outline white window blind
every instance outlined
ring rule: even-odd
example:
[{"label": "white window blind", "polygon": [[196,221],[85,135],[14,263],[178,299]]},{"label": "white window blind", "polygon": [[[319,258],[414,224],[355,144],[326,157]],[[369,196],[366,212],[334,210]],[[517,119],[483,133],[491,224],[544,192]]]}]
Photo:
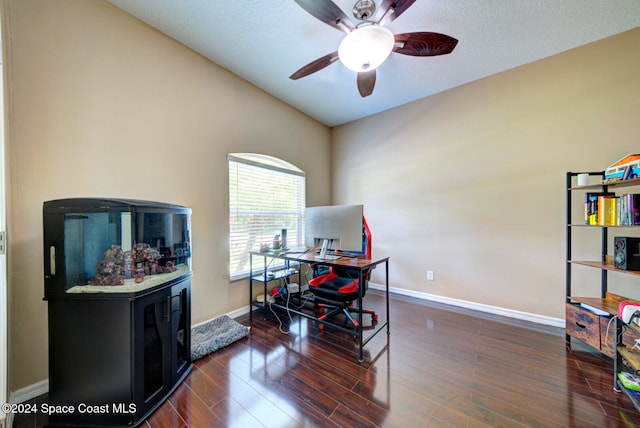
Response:
[{"label": "white window blind", "polygon": [[258,251],[261,243],[271,245],[275,235],[280,235],[282,229],[287,229],[287,243],[289,247],[301,245],[303,240],[305,200],[305,173],[295,166],[280,159],[265,155],[241,153],[228,155],[229,171],[229,241],[230,253],[229,268],[231,281],[249,275],[249,251]]}]

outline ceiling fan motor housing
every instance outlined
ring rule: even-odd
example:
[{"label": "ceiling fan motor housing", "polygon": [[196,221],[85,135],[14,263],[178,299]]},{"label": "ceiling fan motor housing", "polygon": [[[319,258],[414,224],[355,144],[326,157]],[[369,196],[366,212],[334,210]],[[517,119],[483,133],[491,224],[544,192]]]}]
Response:
[{"label": "ceiling fan motor housing", "polygon": [[356,19],[363,21],[368,19],[372,17],[375,12],[376,8],[375,2],[372,0],[358,0],[355,4],[353,10],[353,14]]}]

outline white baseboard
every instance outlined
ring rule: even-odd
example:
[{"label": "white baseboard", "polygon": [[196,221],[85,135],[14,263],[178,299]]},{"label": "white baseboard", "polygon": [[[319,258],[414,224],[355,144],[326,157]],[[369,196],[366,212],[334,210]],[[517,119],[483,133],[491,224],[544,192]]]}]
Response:
[{"label": "white baseboard", "polygon": [[[499,307],[474,302],[410,290],[394,287],[389,287],[390,293],[416,298],[422,300],[430,301],[468,309],[491,314],[530,322],[553,327],[564,328],[566,324],[564,319],[551,317],[525,312]],[[230,318],[236,318],[242,315],[249,313],[249,305],[227,314]],[[384,292],[385,285],[369,282],[369,287],[374,290]]]},{"label": "white baseboard", "polygon": [[209,322],[221,316],[226,315],[230,318],[233,319],[237,318],[248,313],[249,313],[249,307],[248,305],[246,306],[238,309],[204,321],[192,325],[192,328]]},{"label": "white baseboard", "polygon": [[[541,315],[504,308],[463,300],[410,290],[394,287],[389,287],[389,292],[392,293],[429,301],[460,307],[501,316],[522,320],[544,325],[555,327],[565,328],[565,320]],[[385,292],[385,286],[382,284],[375,284],[369,281],[369,287],[374,290]]]},{"label": "white baseboard", "polygon": [[228,313],[226,315],[233,319],[237,318],[243,315],[248,314],[250,310],[250,306],[248,305],[246,306],[238,309]]},{"label": "white baseboard", "polygon": [[[11,391],[9,395],[9,404],[20,404],[40,396],[49,392],[49,383],[48,379],[45,379],[36,383],[14,391]],[[14,414],[9,412],[6,422],[6,427],[12,427]]]},{"label": "white baseboard", "polygon": [[49,392],[49,380],[45,379],[36,383],[17,390],[10,393],[9,402],[13,404],[23,403],[27,401]]}]

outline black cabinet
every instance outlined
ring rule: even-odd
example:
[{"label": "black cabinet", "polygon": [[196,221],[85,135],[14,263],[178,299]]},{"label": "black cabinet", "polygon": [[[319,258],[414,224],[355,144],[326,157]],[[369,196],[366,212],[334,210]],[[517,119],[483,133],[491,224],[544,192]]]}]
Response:
[{"label": "black cabinet", "polygon": [[177,387],[191,370],[190,257],[190,209],[183,207],[152,202],[124,200],[71,199],[44,202],[44,231],[45,299],[48,303],[49,343],[49,425],[83,427],[136,426],[144,421]]},{"label": "black cabinet", "polygon": [[[49,370],[50,382],[49,405],[54,406],[72,406],[76,411],[55,413],[50,416],[50,424],[55,427],[70,424],[74,426],[134,426],[145,420],[175,389],[190,371],[190,279],[183,279],[176,283],[162,286],[141,296],[104,298],[58,299],[49,301],[49,329],[50,343]],[[97,412],[88,412],[86,408],[101,410]]]}]

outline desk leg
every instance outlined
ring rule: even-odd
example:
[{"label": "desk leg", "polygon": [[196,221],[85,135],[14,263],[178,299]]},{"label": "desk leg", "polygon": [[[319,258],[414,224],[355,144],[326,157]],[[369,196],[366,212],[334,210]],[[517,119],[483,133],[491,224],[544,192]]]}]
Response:
[{"label": "desk leg", "polygon": [[358,332],[358,337],[359,353],[358,362],[361,363],[364,361],[363,354],[363,335],[362,320],[363,302],[362,298],[363,278],[362,272],[361,268],[358,272],[358,276],[359,284],[360,291],[358,295],[358,307],[359,305],[358,314],[358,324],[357,328]]},{"label": "desk leg", "polygon": [[254,255],[250,254],[250,271],[249,282],[250,286],[249,301],[250,315],[250,319],[252,322],[253,302],[253,267],[252,269],[253,261],[253,256]]},{"label": "desk leg", "polygon": [[390,334],[390,325],[389,316],[390,312],[389,293],[389,261],[387,260],[385,261],[386,289],[386,308],[387,334]]},{"label": "desk leg", "polygon": [[264,320],[268,320],[268,313],[267,308],[268,302],[267,287],[268,278],[267,265],[267,256],[263,256],[263,291],[264,295],[263,304],[264,316]]}]

